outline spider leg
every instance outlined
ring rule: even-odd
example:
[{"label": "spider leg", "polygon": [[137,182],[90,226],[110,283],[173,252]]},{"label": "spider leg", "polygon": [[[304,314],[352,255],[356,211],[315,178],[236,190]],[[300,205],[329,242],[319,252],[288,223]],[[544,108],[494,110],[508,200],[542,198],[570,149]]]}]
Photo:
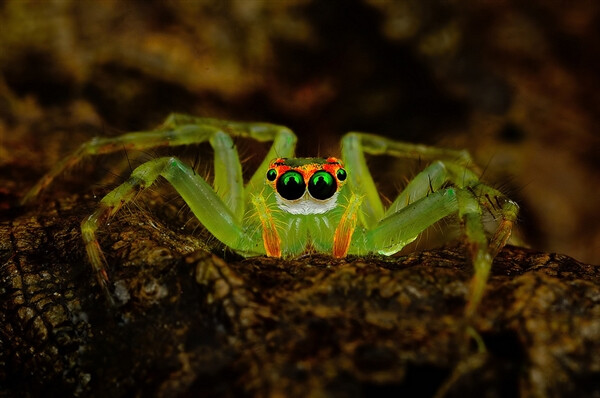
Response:
[{"label": "spider leg", "polygon": [[231,136],[238,137],[250,138],[260,142],[272,142],[270,149],[260,165],[250,179],[247,185],[247,190],[260,190],[264,184],[264,177],[270,163],[274,159],[278,157],[293,157],[297,138],[294,133],[286,127],[269,123],[253,122],[244,122],[228,121],[217,119],[203,118],[179,114],[171,114],[163,124],[166,128],[175,129],[185,126],[191,127],[198,126],[211,126],[219,129]]},{"label": "spider leg", "polygon": [[476,197],[469,190],[457,190],[458,208],[458,214],[463,226],[467,248],[474,270],[474,274],[471,280],[469,297],[465,309],[465,315],[468,319],[473,316],[482,298],[491,269],[492,262],[494,257],[490,251],[482,220],[482,210]]},{"label": "spider leg", "polygon": [[458,188],[445,188],[437,191],[415,201],[380,221],[375,227],[366,233],[367,249],[383,254],[389,255],[395,253],[407,244],[415,240],[423,230],[439,220],[453,213],[458,213],[462,223],[466,239],[469,254],[471,258],[475,272],[471,282],[470,291],[465,312],[466,317],[470,317],[474,314],[483,294],[490,271],[493,257],[488,248],[488,243],[481,218],[481,207],[478,200],[469,190]]},{"label": "spider leg", "polygon": [[98,280],[104,291],[108,292],[108,278],[105,266],[106,262],[96,238],[96,231],[103,224],[123,206],[134,198],[139,191],[149,186],[160,176],[164,177],[176,190],[181,196],[201,223],[209,230],[212,235],[231,248],[238,251],[257,254],[264,254],[264,248],[260,241],[256,241],[243,231],[240,221],[233,212],[222,199],[204,179],[196,174],[190,167],[176,158],[170,157],[166,157],[153,160],[141,165],[134,170],[128,180],[109,193],[101,200],[99,208],[91,215],[83,220],[81,224],[82,235],[87,253]]},{"label": "spider leg", "polygon": [[395,254],[405,246],[415,240],[421,232],[434,223],[458,210],[458,200],[455,188],[448,188],[439,190],[410,204],[378,222],[375,226],[366,232],[366,250],[386,255]]},{"label": "spider leg", "polygon": [[[366,229],[366,251],[374,251],[384,254],[393,254],[412,241],[427,227],[449,214],[458,212],[464,231],[470,256],[475,270],[468,302],[465,312],[468,317],[474,314],[483,294],[494,257],[507,242],[518,213],[518,206],[498,191],[480,182],[470,155],[466,152],[399,142],[371,134],[352,132],[342,138],[342,154],[348,173],[349,183],[354,192],[362,193],[364,197],[360,217]],[[438,160],[416,176],[385,212],[379,195],[366,164],[365,153],[373,155],[387,155],[428,160]],[[500,213],[501,219],[498,229],[488,244],[482,221],[482,206],[494,214]],[[448,182],[456,188],[442,189]],[[358,241],[356,250],[360,251]]]},{"label": "spider leg", "polygon": [[[465,313],[468,317],[472,316],[481,300],[490,271],[493,259],[506,243],[511,234],[512,226],[518,216],[518,206],[498,191],[480,182],[475,173],[459,165],[449,161],[437,161],[418,174],[392,204],[381,221],[366,235],[373,238],[372,242],[382,242],[383,246],[377,249],[380,253],[391,254],[400,250],[405,245],[411,242],[426,228],[446,215],[457,212],[462,223],[468,251],[475,271],[471,284],[471,289]],[[482,218],[482,207],[487,208],[492,214],[500,212],[501,220],[495,234],[489,242],[485,234]],[[438,198],[439,195],[452,197],[449,192],[456,192],[455,200],[449,198],[447,202]],[[442,188],[450,182],[455,188]]]},{"label": "spider leg", "polygon": [[237,221],[241,221],[244,211],[245,201],[244,203],[243,179],[241,165],[237,151],[231,137],[221,131],[217,131],[209,139],[214,151],[214,175],[213,186],[216,193],[233,213]]},{"label": "spider leg", "polygon": [[360,215],[362,223],[368,228],[372,227],[384,217],[384,208],[373,180],[368,169],[365,157],[365,153],[372,155],[389,155],[404,158],[431,160],[441,159],[452,160],[465,167],[473,167],[473,163],[467,151],[460,151],[433,147],[396,141],[376,135],[351,131],[342,138],[342,158],[348,171],[348,182],[354,192],[359,192],[364,195]]},{"label": "spider leg", "polygon": [[[266,123],[256,123],[234,122],[208,118],[201,118],[177,114],[171,114],[160,127],[154,130],[128,133],[117,137],[101,138],[95,138],[83,144],[74,152],[59,162],[29,190],[21,200],[21,204],[26,204],[37,196],[58,176],[68,169],[76,165],[89,156],[111,153],[122,150],[141,150],[158,147],[187,145],[200,143],[208,141],[219,132],[227,134],[231,136],[251,138],[260,141],[275,141],[269,153],[273,158],[279,156],[275,153],[280,153],[287,156],[293,149],[296,139],[293,133],[287,128]],[[270,158],[266,158],[261,167],[265,172]],[[260,178],[256,175],[250,180],[254,186]],[[226,187],[225,183],[219,185]],[[218,173],[217,168],[214,173]]]},{"label": "spider leg", "polygon": [[485,184],[481,183],[476,173],[450,161],[436,161],[421,172],[412,180],[398,196],[387,210],[384,216],[388,216],[407,206],[411,202],[427,196],[449,183],[454,186],[468,190],[477,199],[479,206],[483,206],[493,215],[499,214],[501,219],[494,235],[490,240],[489,251],[492,257],[496,256],[506,243],[511,235],[512,227],[517,218],[519,209],[518,205],[497,190]]}]

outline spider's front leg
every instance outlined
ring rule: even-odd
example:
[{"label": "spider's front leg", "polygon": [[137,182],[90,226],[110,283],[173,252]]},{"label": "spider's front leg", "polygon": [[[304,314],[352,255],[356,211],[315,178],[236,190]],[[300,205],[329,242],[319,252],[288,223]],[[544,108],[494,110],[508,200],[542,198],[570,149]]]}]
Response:
[{"label": "spider's front leg", "polygon": [[[244,250],[258,254],[261,253],[261,246],[254,243],[250,237],[243,231],[241,222],[244,206],[242,195],[234,195],[231,202],[226,203],[204,179],[198,175],[188,166],[177,158],[169,157],[163,157],[148,162],[141,165],[134,170],[128,180],[106,195],[101,201],[99,207],[94,213],[83,220],[81,224],[82,235],[89,260],[104,291],[108,293],[108,278],[105,267],[106,261],[96,238],[96,231],[102,225],[122,207],[134,198],[138,192],[152,184],[160,176],[164,177],[176,190],[181,196],[201,223],[219,240],[235,250]],[[217,138],[225,144],[232,141],[226,134]],[[228,180],[232,180],[237,171],[234,167]],[[234,191],[243,191],[241,187],[229,187]],[[219,152],[219,148],[215,145],[215,152]],[[223,157],[216,155],[215,160]],[[239,182],[241,186],[241,170]],[[242,209],[241,213],[236,209]]]},{"label": "spider's front leg", "polygon": [[[353,187],[354,191],[362,191],[367,199],[363,203],[363,213],[365,217],[367,250],[387,254],[396,253],[409,243],[415,240],[425,229],[444,217],[458,212],[466,239],[468,249],[475,271],[465,312],[467,318],[472,316],[481,300],[490,271],[493,258],[507,242],[518,213],[518,206],[498,191],[480,182],[476,174],[467,168],[470,157],[464,152],[395,142],[386,138],[367,134],[351,133],[344,138],[343,149],[349,176],[354,173]],[[404,157],[412,157],[421,156],[425,158],[436,156],[447,160],[435,162],[415,177],[385,212],[371,177],[366,167],[364,152],[374,154],[387,154]],[[489,242],[485,234],[482,219],[482,207],[486,208],[493,214],[499,214],[501,218],[497,231]],[[453,187],[444,189],[447,184]]]},{"label": "spider's front leg", "polygon": [[371,227],[384,217],[384,208],[366,162],[365,153],[372,155],[388,155],[400,158],[419,159],[427,161],[440,160],[452,161],[465,167],[475,167],[468,152],[443,148],[439,148],[418,144],[408,143],[392,140],[388,138],[372,134],[356,132],[351,132],[342,137],[342,158],[348,171],[349,183],[354,192],[360,192],[364,195],[360,215],[362,223],[367,227]]},{"label": "spider's front leg", "polygon": [[[214,150],[214,189],[188,166],[176,158],[170,157],[159,158],[143,164],[135,169],[128,180],[109,193],[101,200],[99,208],[82,222],[81,229],[88,257],[100,284],[109,298],[108,279],[105,266],[106,262],[96,238],[96,230],[123,206],[134,198],[139,191],[149,186],[160,176],[164,177],[178,192],[204,227],[219,240],[233,250],[245,255],[257,255],[266,253],[260,236],[250,235],[244,229],[244,218],[245,208],[256,191],[252,182],[263,178],[269,163],[266,159],[258,169],[246,187],[243,186],[243,179],[239,157],[231,136],[222,131],[223,127],[236,128],[235,133],[262,141],[273,140],[268,156],[282,155],[289,156],[293,154],[296,138],[288,129],[266,124],[219,122],[221,129],[207,129],[210,134],[207,138]],[[190,129],[203,131],[203,126],[188,125]]]},{"label": "spider's front leg", "polygon": [[482,298],[490,271],[493,259],[501,247],[503,247],[510,235],[512,225],[517,215],[517,205],[508,200],[501,210],[503,219],[495,235],[489,243],[486,236],[482,220],[482,207],[478,199],[471,190],[456,187],[442,189],[432,193],[404,207],[380,221],[377,225],[366,233],[369,250],[389,255],[397,252],[414,240],[427,228],[436,222],[449,215],[457,213],[462,225],[469,254],[475,273],[471,282],[471,287],[465,312],[467,318],[471,317],[475,312]]}]

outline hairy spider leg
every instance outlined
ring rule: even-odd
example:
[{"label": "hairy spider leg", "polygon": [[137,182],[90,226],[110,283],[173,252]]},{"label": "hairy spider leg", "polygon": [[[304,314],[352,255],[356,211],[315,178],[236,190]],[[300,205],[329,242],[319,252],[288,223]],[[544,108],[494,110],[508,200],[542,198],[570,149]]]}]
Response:
[{"label": "hairy spider leg", "polygon": [[517,218],[519,209],[518,205],[499,191],[485,184],[481,183],[476,173],[450,161],[436,161],[415,176],[398,196],[386,211],[384,216],[386,217],[405,207],[412,202],[426,196],[432,192],[437,190],[449,183],[456,187],[468,189],[478,199],[480,206],[484,207],[494,216],[499,215],[501,219],[498,227],[489,244],[489,251],[493,258],[504,246],[510,237],[513,225]]},{"label": "hairy spider leg", "polygon": [[[219,131],[235,137],[242,137],[251,138],[261,142],[273,141],[273,145],[268,155],[250,181],[252,186],[259,186],[256,182],[261,181],[271,159],[280,156],[289,156],[290,148],[292,154],[297,137],[286,127],[266,123],[234,122],[208,118],[203,118],[177,114],[170,114],[160,127],[154,130],[128,133],[120,136],[107,138],[97,137],[83,144],[74,152],[59,162],[33,186],[21,200],[21,204],[26,204],[37,196],[58,176],[68,169],[76,165],[89,156],[112,153],[122,150],[141,150],[159,147],[196,144],[208,141]],[[220,168],[215,168],[215,179],[220,180],[229,174],[221,173]],[[223,188],[220,195],[227,196],[234,196],[239,195]],[[233,212],[240,215],[241,209],[237,208]],[[236,181],[232,186],[239,187]],[[228,185],[219,184],[222,188]]]},{"label": "hairy spider leg", "polygon": [[468,317],[473,316],[482,297],[489,274],[493,257],[488,248],[488,242],[484,230],[481,216],[481,207],[478,200],[469,190],[460,188],[444,188],[421,198],[383,219],[372,229],[365,233],[366,250],[388,255],[398,252],[401,248],[415,240],[427,227],[447,216],[457,213],[462,222],[466,238],[467,246],[475,272],[471,282],[471,288],[464,314]]},{"label": "hairy spider leg", "polygon": [[[363,210],[367,222],[377,220],[366,234],[367,250],[389,255],[401,250],[404,246],[415,240],[424,229],[446,216],[457,212],[462,223],[469,253],[475,271],[465,312],[467,317],[474,314],[483,294],[493,259],[506,243],[509,238],[518,214],[518,205],[496,190],[480,182],[477,174],[467,168],[470,164],[470,156],[465,151],[455,151],[394,142],[384,138],[368,134],[350,133],[343,139],[344,156],[352,162],[345,161],[349,176],[357,173],[354,183],[358,188],[362,183],[366,199],[370,201]],[[449,159],[436,161],[416,176],[398,196],[385,213],[372,179],[366,167],[364,153],[377,154],[388,154],[407,157],[415,157],[415,153],[421,154],[423,158],[438,157]],[[482,206],[487,208],[492,214],[500,213],[501,220],[495,233],[489,243],[485,234],[482,219]],[[456,188],[441,189],[449,182]]]},{"label": "hairy spider leg", "polygon": [[422,231],[436,222],[458,210],[457,189],[453,188],[444,188],[416,201],[381,220],[374,226],[365,232],[365,250],[386,255],[395,254],[408,244],[414,241]]},{"label": "hairy spider leg", "polygon": [[360,217],[363,225],[367,228],[371,228],[384,217],[384,207],[366,162],[365,153],[372,155],[389,155],[401,158],[431,160],[452,160],[465,167],[475,167],[468,152],[456,150],[432,147],[424,145],[407,143],[372,134],[356,132],[351,132],[342,137],[342,155],[348,174],[348,183],[354,192],[361,192],[363,196]]},{"label": "hairy spider leg", "polygon": [[[418,200],[430,194],[431,190],[436,191],[448,183],[461,189],[459,198],[459,216],[464,226],[464,231],[470,256],[475,270],[475,274],[471,283],[471,291],[466,311],[468,315],[473,314],[482,296],[490,272],[492,260],[507,242],[511,234],[512,227],[518,216],[518,205],[497,190],[480,182],[479,177],[472,171],[450,161],[436,161],[421,172],[410,182],[386,211],[385,216],[389,216],[407,206],[413,201]],[[482,205],[494,216],[499,213],[501,219],[494,235],[489,242],[485,236],[482,221]]]},{"label": "hairy spider leg", "polygon": [[264,253],[264,249],[260,241],[255,242],[246,234],[242,228],[241,222],[223,200],[218,196],[210,185],[187,165],[176,158],[170,157],[163,157],[144,163],[135,169],[128,180],[113,190],[102,199],[98,209],[81,223],[82,236],[85,243],[86,252],[99,281],[106,292],[108,279],[105,267],[106,262],[95,235],[99,227],[103,224],[123,206],[134,198],[139,191],[149,186],[160,176],[164,177],[176,190],[188,205],[199,221],[219,240],[234,250],[252,253],[256,255]]},{"label": "hairy spider leg", "polygon": [[478,200],[469,190],[457,190],[458,206],[458,214],[462,224],[464,231],[467,248],[474,270],[474,275],[471,280],[469,297],[465,309],[465,315],[468,320],[475,312],[478,305],[482,299],[486,284],[490,274],[493,257],[488,248],[488,241],[486,237],[482,220],[482,210]]},{"label": "hairy spider leg", "polygon": [[[101,200],[99,208],[82,222],[81,227],[87,254],[101,286],[106,293],[108,278],[105,267],[106,262],[95,235],[99,227],[103,224],[125,204],[134,198],[138,191],[151,185],[161,175],[170,182],[188,205],[201,223],[219,240],[234,250],[249,255],[265,254],[265,248],[260,241],[252,238],[243,231],[243,219],[247,197],[253,193],[249,186],[252,180],[263,179],[269,164],[267,159],[252,178],[244,191],[241,167],[236,149],[231,136],[210,126],[202,132],[210,131],[208,139],[215,153],[214,158],[215,177],[213,183],[214,189],[188,166],[176,158],[168,157],[156,159],[145,163],[135,169],[128,180],[109,193]],[[263,141],[273,140],[268,156],[292,156],[295,148],[296,137],[290,130],[273,125],[254,123],[229,123],[239,129],[243,127],[247,130],[235,130],[240,134]],[[185,125],[191,129],[200,126]],[[273,225],[272,233],[277,234]]]},{"label": "hairy spider leg", "polygon": [[461,188],[465,188],[469,187],[473,194],[477,196],[481,205],[487,208],[492,215],[499,213],[503,216],[510,217],[510,212],[502,212],[504,208],[512,208],[517,205],[499,191],[481,182],[477,174],[470,170],[462,166],[451,161],[437,160],[415,176],[407,185],[385,212],[384,217],[388,216],[418,199],[426,196],[449,184]]}]

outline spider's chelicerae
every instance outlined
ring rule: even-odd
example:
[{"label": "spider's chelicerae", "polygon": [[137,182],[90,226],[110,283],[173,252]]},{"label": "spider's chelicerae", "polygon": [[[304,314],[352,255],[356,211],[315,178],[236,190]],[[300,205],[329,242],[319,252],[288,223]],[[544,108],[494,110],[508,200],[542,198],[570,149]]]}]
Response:
[{"label": "spider's chelicerae", "polygon": [[[208,141],[214,150],[214,179],[212,187],[188,165],[174,157],[162,157],[146,162],[135,169],[127,180],[105,196],[96,211],[82,221],[81,230],[88,257],[101,285],[107,290],[106,262],[96,238],[96,230],[142,189],[148,187],[160,176],[166,179],[184,200],[198,219],[214,237],[242,256],[294,257],[308,249],[340,258],[349,254],[360,255],[371,253],[390,255],[399,251],[428,227],[448,215],[457,214],[463,229],[469,254],[475,269],[466,314],[471,316],[481,299],[493,258],[507,241],[518,212],[518,206],[499,191],[480,182],[467,152],[403,143],[376,135],[353,132],[344,136],[341,143],[342,158],[294,158],[296,136],[287,128],[271,124],[235,122],[173,114],[157,130],[130,133],[114,138],[97,138],[84,144],[74,153],[58,164],[28,192],[22,202],[30,201],[58,175],[87,156],[108,153],[123,149],[145,149],[155,147],[194,144]],[[417,158],[434,161],[412,180],[386,210],[365,162],[365,154]],[[272,143],[267,155],[249,181],[244,184],[241,164],[232,137],[244,137]],[[488,242],[482,220],[483,207],[500,217],[499,227]]]}]

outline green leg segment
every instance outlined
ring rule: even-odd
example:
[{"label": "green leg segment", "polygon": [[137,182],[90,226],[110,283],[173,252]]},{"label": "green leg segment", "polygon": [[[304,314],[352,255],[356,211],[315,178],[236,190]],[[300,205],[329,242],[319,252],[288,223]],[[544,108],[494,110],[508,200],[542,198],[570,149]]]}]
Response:
[{"label": "green leg segment", "polygon": [[[152,131],[134,132],[111,138],[96,138],[82,145],[79,149],[59,163],[34,186],[22,199],[23,204],[32,200],[59,175],[89,156],[110,153],[122,150],[141,150],[157,147],[196,144],[209,141],[214,150],[214,190],[190,168],[174,158],[161,158],[145,163],[134,170],[130,178],[103,198],[98,209],[83,221],[81,227],[87,253],[100,283],[106,291],[108,279],[105,268],[105,260],[96,238],[96,231],[127,202],[134,198],[138,191],[152,184],[158,176],[162,176],[170,182],[184,199],[201,223],[218,239],[234,250],[251,255],[263,254],[265,249],[261,241],[254,241],[242,231],[241,226],[246,204],[250,203],[249,192],[258,192],[264,181],[265,173],[272,158],[293,156],[296,139],[295,135],[287,128],[266,123],[252,123],[234,122],[175,114],[171,114],[158,129]],[[242,137],[264,142],[273,141],[267,157],[252,177],[245,191],[239,158],[232,137]]]},{"label": "green leg segment", "polygon": [[[244,137],[262,141],[275,141],[268,154],[273,158],[280,156],[292,156],[296,139],[295,135],[287,128],[266,123],[253,123],[233,122],[207,118],[200,118],[176,114],[171,114],[157,130],[127,133],[118,137],[106,138],[95,138],[88,142],[83,144],[73,153],[54,166],[21,200],[22,204],[30,202],[58,176],[68,169],[74,166],[89,156],[111,153],[122,150],[141,150],[164,146],[175,146],[196,144],[208,141],[222,141],[216,135],[227,135],[235,137]],[[231,168],[232,164],[231,160],[221,159],[215,161],[215,166],[228,166],[220,169],[234,172],[226,177],[218,177],[218,184],[220,188],[230,187],[229,180],[238,180],[238,166]],[[250,182],[255,185],[264,176],[270,159],[268,156]],[[237,196],[237,192],[232,193],[229,188],[225,190],[221,189],[221,194]],[[234,214],[239,214],[239,209],[235,209]],[[215,173],[219,173],[219,168],[215,167]],[[237,190],[237,181],[234,184]]]},{"label": "green leg segment", "polygon": [[458,206],[458,214],[463,226],[466,240],[467,250],[470,256],[474,269],[474,275],[471,281],[469,297],[465,311],[466,318],[470,318],[474,314],[477,307],[482,298],[492,265],[493,258],[488,249],[488,241],[484,229],[482,221],[482,212],[478,200],[467,190],[457,190]]},{"label": "green leg segment", "polygon": [[246,191],[252,191],[252,188],[263,186],[266,172],[271,161],[276,158],[281,157],[293,157],[297,139],[293,132],[286,127],[267,123],[225,121],[217,119],[195,117],[186,115],[176,114],[171,114],[163,124],[163,129],[175,131],[183,126],[193,127],[204,126],[209,126],[220,130],[233,137],[241,137],[253,139],[260,142],[273,142],[269,151],[261,164],[255,172],[248,183]]},{"label": "green leg segment", "polygon": [[133,199],[140,190],[149,186],[160,176],[170,182],[188,205],[197,218],[209,231],[212,235],[231,248],[239,251],[256,254],[265,253],[261,241],[255,242],[242,230],[240,222],[235,215],[215,192],[209,184],[199,176],[189,167],[176,158],[166,157],[150,161],[136,168],[129,179],[104,197],[100,203],[100,207],[81,223],[82,234],[88,256],[96,273],[99,282],[106,292],[108,279],[105,268],[105,260],[98,243],[95,234],[99,227],[103,224],[125,204]]},{"label": "green leg segment", "polygon": [[237,221],[241,222],[244,214],[245,206],[242,170],[237,151],[230,136],[222,132],[218,131],[210,137],[210,143],[214,151],[214,175],[213,186],[217,196],[221,198],[234,215]]},{"label": "green leg segment", "polygon": [[[458,212],[462,224],[468,250],[475,272],[465,313],[469,317],[474,314],[483,294],[493,259],[506,243],[518,214],[518,206],[497,190],[479,182],[477,175],[464,167],[449,161],[437,161],[416,176],[386,211],[385,216],[367,235],[369,244],[377,247],[377,251],[384,254],[391,254],[400,250],[407,244],[411,242],[426,228],[445,216]],[[487,208],[491,214],[500,216],[499,227],[489,243],[484,230],[482,215],[482,208]],[[442,188],[447,184],[452,184],[455,188]]]},{"label": "green leg segment", "polygon": [[443,218],[457,211],[458,205],[457,197],[455,189],[450,188],[440,190],[412,203],[380,221],[377,225],[366,233],[367,250],[387,255],[395,254],[405,246],[415,240],[423,230]]},{"label": "green leg segment", "polygon": [[372,251],[388,255],[395,253],[403,247],[417,238],[421,232],[434,223],[451,214],[458,213],[464,228],[468,251],[475,271],[471,284],[470,293],[465,311],[466,317],[471,317],[475,312],[483,294],[490,271],[494,253],[489,248],[482,221],[481,207],[477,198],[468,189],[454,188],[447,188],[432,193],[402,208],[379,222],[377,226],[367,233],[367,243]]},{"label": "green leg segment", "polygon": [[[440,161],[436,161],[427,167],[413,178],[384,213],[386,217],[409,205],[409,204],[430,194],[442,188],[447,183],[451,183],[456,186],[461,187],[465,186],[463,176],[459,175],[461,171],[466,172],[463,167],[460,171],[455,169],[454,164]],[[469,170],[468,173],[473,174]]]},{"label": "green leg segment", "polygon": [[474,172],[454,163],[447,161],[436,161],[416,176],[406,187],[387,210],[385,216],[387,217],[414,202],[438,190],[447,184],[469,191],[476,199],[479,206],[483,206],[495,217],[500,217],[498,229],[490,241],[489,252],[494,258],[506,243],[511,233],[513,225],[517,218],[519,209],[518,205],[497,190],[480,182],[479,178]]},{"label": "green leg segment", "polygon": [[388,155],[402,158],[430,160],[442,159],[452,161],[465,167],[474,167],[471,158],[467,151],[460,151],[426,146],[395,141],[387,138],[371,134],[355,132],[350,132],[342,138],[342,158],[348,171],[348,181],[353,191],[364,195],[361,211],[361,222],[368,228],[375,226],[384,216],[384,208],[366,163],[365,153],[372,155]]}]

